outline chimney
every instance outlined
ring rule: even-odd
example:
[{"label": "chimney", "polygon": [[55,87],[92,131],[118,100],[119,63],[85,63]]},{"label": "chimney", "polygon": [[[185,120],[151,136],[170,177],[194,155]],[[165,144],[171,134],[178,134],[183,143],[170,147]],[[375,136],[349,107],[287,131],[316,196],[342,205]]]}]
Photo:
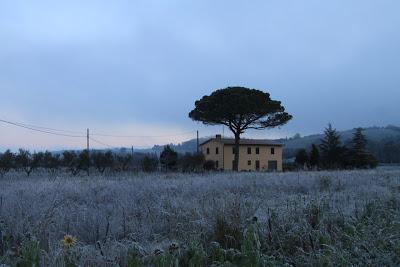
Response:
[{"label": "chimney", "polygon": [[219,134],[217,134],[216,137],[216,139],[221,139],[221,135]]}]

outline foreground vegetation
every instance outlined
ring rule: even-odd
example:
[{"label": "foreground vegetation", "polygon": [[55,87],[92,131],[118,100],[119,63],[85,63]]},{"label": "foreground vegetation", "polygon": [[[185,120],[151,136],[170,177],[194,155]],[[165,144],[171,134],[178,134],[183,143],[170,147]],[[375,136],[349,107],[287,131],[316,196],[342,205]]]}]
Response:
[{"label": "foreground vegetation", "polygon": [[330,172],[270,173],[225,173],[198,175],[168,173],[164,174],[148,174],[89,177],[57,176],[34,174],[29,178],[22,174],[11,174],[0,180],[0,265],[7,266],[340,266],[398,266],[400,262],[400,168],[379,168],[375,170]]}]

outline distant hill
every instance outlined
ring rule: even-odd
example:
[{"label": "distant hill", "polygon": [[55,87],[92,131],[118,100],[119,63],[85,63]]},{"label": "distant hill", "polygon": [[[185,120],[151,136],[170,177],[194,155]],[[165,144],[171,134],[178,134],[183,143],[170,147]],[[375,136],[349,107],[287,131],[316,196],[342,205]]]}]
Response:
[{"label": "distant hill", "polygon": [[[400,162],[400,127],[390,125],[386,127],[374,127],[364,128],[364,133],[368,142],[368,147],[378,158],[382,162]],[[298,150],[303,148],[308,150],[312,144],[319,145],[324,136],[323,133],[301,137],[297,136],[298,137],[278,140],[285,144],[284,153],[285,158],[293,158]],[[339,131],[342,143],[346,145],[351,141],[355,129],[351,129],[353,130]]]},{"label": "distant hill", "polygon": [[[388,139],[395,139],[400,137],[400,127],[390,125],[386,127],[370,127],[364,129],[364,133],[368,141],[377,142],[381,142]],[[323,133],[318,134],[301,137],[285,139],[280,139],[279,141],[283,142],[286,148],[293,149],[298,149],[310,147],[313,143],[315,144],[319,144],[321,139],[324,137]],[[348,143],[351,139],[354,133],[354,129],[351,130],[339,131],[343,143]]]},{"label": "distant hill", "polygon": [[[186,141],[179,144],[169,144],[171,147],[172,148],[179,153],[183,154],[188,152],[193,153],[191,152],[196,152],[197,148],[197,141],[196,139],[192,139],[187,141]],[[165,145],[155,145],[151,150],[156,153],[161,153]],[[201,143],[207,140],[209,138],[199,138],[199,143]]]}]

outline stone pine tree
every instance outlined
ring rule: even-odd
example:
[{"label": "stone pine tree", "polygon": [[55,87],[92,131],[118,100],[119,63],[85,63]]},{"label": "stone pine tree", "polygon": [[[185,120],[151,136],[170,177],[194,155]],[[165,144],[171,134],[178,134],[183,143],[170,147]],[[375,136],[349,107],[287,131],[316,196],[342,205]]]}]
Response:
[{"label": "stone pine tree", "polygon": [[189,113],[189,117],[195,121],[199,121],[207,125],[225,125],[234,134],[235,140],[235,151],[239,152],[235,154],[233,170],[238,171],[240,137],[246,130],[251,129],[259,130],[276,127],[285,124],[293,117],[286,112],[284,107],[280,101],[272,100],[269,93],[258,90],[241,87],[228,87],[228,88],[217,90],[208,96],[204,96],[199,100],[195,102],[195,108]]},{"label": "stone pine tree", "polygon": [[311,168],[315,168],[319,166],[320,162],[320,155],[318,147],[314,144],[312,144],[312,145],[309,157],[309,161]]},{"label": "stone pine tree", "polygon": [[336,168],[340,166],[342,151],[343,153],[343,148],[341,142],[339,133],[334,128],[333,129],[331,124],[329,124],[327,128],[326,128],[324,132],[325,136],[321,141],[320,148],[322,155],[323,164],[328,168]]},{"label": "stone pine tree", "polygon": [[377,161],[375,157],[368,151],[366,147],[367,145],[367,141],[363,133],[363,129],[361,128],[356,128],[354,133],[353,136],[352,143],[353,145],[351,151],[351,155],[352,161],[351,159],[352,166],[353,166],[357,168],[376,167],[377,163]]}]

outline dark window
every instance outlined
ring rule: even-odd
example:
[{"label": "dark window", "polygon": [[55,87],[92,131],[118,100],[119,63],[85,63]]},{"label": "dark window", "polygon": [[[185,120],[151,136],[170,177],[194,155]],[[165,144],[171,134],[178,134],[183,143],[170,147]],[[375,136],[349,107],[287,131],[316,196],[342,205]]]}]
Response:
[{"label": "dark window", "polygon": [[259,147],[256,147],[256,154],[259,154]]},{"label": "dark window", "polygon": [[275,154],[275,149],[273,148],[271,148],[271,154]]},{"label": "dark window", "polygon": [[268,170],[271,171],[276,171],[277,169],[277,161],[268,161]]},{"label": "dark window", "polygon": [[205,153],[210,154],[210,150],[211,149],[207,148],[207,152]]},{"label": "dark window", "polygon": [[217,170],[219,167],[219,162],[218,160],[215,162],[215,166]]},{"label": "dark window", "polygon": [[247,150],[247,154],[251,154],[251,147],[248,147]]},{"label": "dark window", "polygon": [[216,154],[219,154],[219,149],[220,148],[216,147]]},{"label": "dark window", "polygon": [[232,171],[234,169],[235,161],[234,159],[232,162]]},{"label": "dark window", "polygon": [[250,167],[251,163],[251,160],[248,160],[248,164]]},{"label": "dark window", "polygon": [[232,148],[232,153],[235,154],[235,147]]},{"label": "dark window", "polygon": [[260,161],[258,160],[255,161],[256,169],[257,170],[261,169],[260,168]]}]

